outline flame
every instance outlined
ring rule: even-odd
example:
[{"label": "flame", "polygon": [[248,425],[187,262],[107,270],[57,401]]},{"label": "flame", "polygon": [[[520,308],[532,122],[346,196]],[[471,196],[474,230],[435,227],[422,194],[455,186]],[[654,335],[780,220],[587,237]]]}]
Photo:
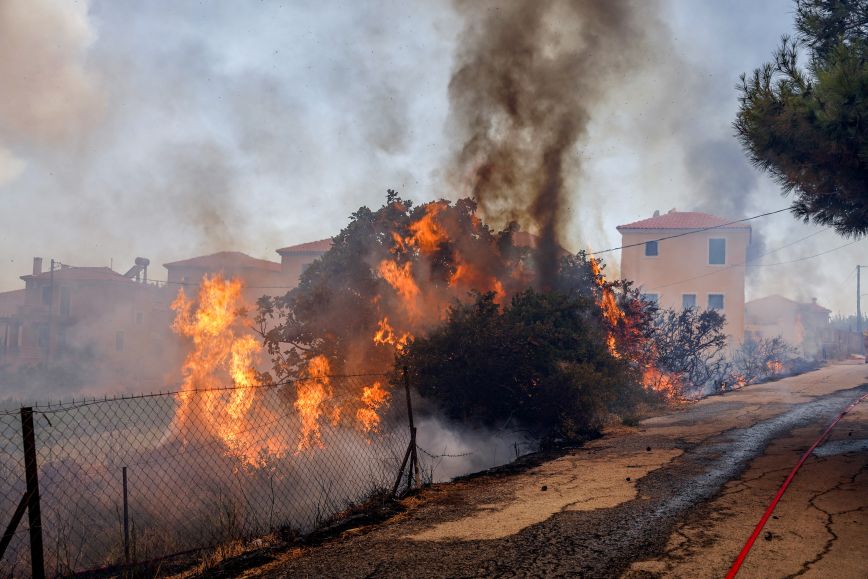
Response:
[{"label": "flame", "polygon": [[782,362],[778,360],[769,360],[766,365],[769,373],[773,375],[782,373],[784,368]]},{"label": "flame", "polygon": [[448,240],[448,235],[445,229],[441,226],[437,220],[437,216],[446,208],[446,204],[441,202],[435,202],[427,205],[423,216],[409,226],[413,236],[406,239],[407,244],[416,246],[424,253],[428,254],[432,253],[438,249],[441,243]]},{"label": "flame", "polygon": [[[322,355],[317,355],[308,362],[307,377],[297,383],[296,388],[297,395],[294,405],[301,419],[301,437],[296,450],[296,454],[314,447],[324,448],[320,427],[320,419],[324,412],[325,403],[332,398],[332,390],[329,376],[330,366],[328,359]],[[333,410],[331,416],[333,423],[335,418]],[[336,417],[339,421],[340,414]]]},{"label": "flame", "polygon": [[403,351],[409,341],[413,337],[409,332],[405,332],[399,336],[393,329],[388,320],[388,317],[384,317],[378,324],[378,329],[375,333],[373,339],[374,343],[379,344],[386,344],[393,345],[398,352]]},{"label": "flame", "polygon": [[362,429],[366,432],[379,432],[380,418],[377,411],[380,407],[390,399],[390,393],[383,389],[380,382],[376,381],[369,387],[364,387],[362,393],[361,400],[363,407],[358,409],[356,413],[357,420]]},{"label": "flame", "polygon": [[172,429],[186,444],[194,435],[220,439],[225,446],[227,453],[238,457],[248,466],[262,466],[269,457],[286,453],[286,443],[277,431],[257,432],[254,437],[251,426],[273,418],[272,411],[258,403],[255,364],[261,353],[260,345],[250,333],[249,327],[241,313],[245,308],[241,297],[242,283],[237,279],[227,280],[219,276],[203,278],[195,307],[182,288],[170,307],[177,313],[171,327],[176,333],[191,338],[193,347],[185,359],[182,369],[183,380],[179,397],[180,403],[173,420]]},{"label": "flame", "polygon": [[420,294],[420,290],[413,276],[411,262],[405,262],[401,267],[394,260],[381,260],[378,270],[380,275],[398,294],[402,299],[402,303],[409,314],[415,318],[418,314],[418,305],[417,301]]},{"label": "flame", "polygon": [[662,371],[653,366],[647,366],[643,372],[642,383],[646,389],[662,394],[669,398],[675,397],[680,387],[680,380],[676,377],[668,373]]},{"label": "flame", "polygon": [[494,277],[479,271],[475,269],[469,264],[459,261],[459,262],[449,280],[449,286],[455,286],[460,285],[465,287],[483,291],[489,291],[494,292],[495,296],[494,301],[499,304],[502,303],[506,295],[502,282]]},{"label": "flame", "polygon": [[592,257],[588,260],[591,267],[595,282],[598,288],[597,304],[609,329],[607,339],[607,346],[611,354],[617,358],[621,358],[613,331],[619,322],[625,319],[625,314],[618,304],[614,293],[606,283],[606,279],[602,272],[601,261]]}]

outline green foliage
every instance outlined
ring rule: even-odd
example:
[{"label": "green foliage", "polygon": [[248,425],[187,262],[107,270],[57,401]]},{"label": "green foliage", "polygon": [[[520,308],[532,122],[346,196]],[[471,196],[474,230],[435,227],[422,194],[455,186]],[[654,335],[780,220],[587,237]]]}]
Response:
[{"label": "green foliage", "polygon": [[[793,212],[805,220],[832,227],[844,235],[862,236],[868,233],[868,0],[798,0],[796,25],[800,34],[796,40],[785,37],[771,62],[755,70],[751,76],[742,76],[739,112],[734,125],[744,148],[755,165],[769,172],[781,184],[784,194],[794,193]],[[798,57],[802,48],[810,55],[807,69],[799,66]]]},{"label": "green foliage", "polygon": [[577,439],[599,430],[609,412],[640,392],[630,375],[627,363],[612,356],[607,349],[605,332],[601,324],[597,307],[590,298],[558,292],[542,293],[529,289],[514,296],[510,304],[502,308],[496,304],[492,293],[478,295],[475,303],[454,305],[442,326],[415,340],[404,353],[400,362],[410,369],[413,381],[423,396],[436,402],[448,417],[466,423],[478,423],[492,427],[503,427],[511,423],[523,426],[542,439]]}]

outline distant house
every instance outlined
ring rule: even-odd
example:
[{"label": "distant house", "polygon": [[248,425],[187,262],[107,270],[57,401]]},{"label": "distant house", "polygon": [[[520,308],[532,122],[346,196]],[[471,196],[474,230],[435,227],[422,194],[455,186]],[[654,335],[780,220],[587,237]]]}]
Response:
[{"label": "distant house", "polygon": [[276,250],[282,259],[280,263],[263,259],[258,259],[237,251],[228,251],[171,262],[164,264],[168,272],[167,279],[170,290],[176,291],[181,287],[196,288],[205,275],[221,274],[228,278],[239,277],[245,284],[244,296],[251,305],[262,295],[282,295],[297,286],[301,273],[316,259],[326,253],[331,246],[331,238],[287,247]]},{"label": "distant house", "polygon": [[830,324],[830,310],[817,304],[816,298],[806,303],[795,301],[779,295],[772,295],[748,302],[745,306],[746,316],[746,335],[755,338],[771,338],[779,336],[795,347],[799,348],[802,354],[807,357],[825,357],[824,347],[828,348]]},{"label": "distant house", "polygon": [[293,286],[297,285],[299,279],[301,275],[311,263],[326,253],[332,247],[332,238],[315,241],[281,248],[275,251],[281,256],[281,269],[285,278],[293,283]]},{"label": "distant house", "polygon": [[108,381],[120,376],[128,384],[158,383],[163,371],[157,362],[170,321],[166,292],[140,278],[143,267],[136,265],[125,276],[106,267],[75,267],[61,266],[53,271],[42,271],[42,258],[34,258],[32,274],[21,276],[25,289],[0,293],[0,367],[13,368],[52,362],[76,361],[81,364],[97,366]]},{"label": "distant house", "polygon": [[657,212],[650,218],[618,226],[617,230],[622,234],[621,272],[622,278],[634,281],[643,294],[663,307],[679,310],[689,307],[720,310],[727,320],[726,332],[733,340],[742,341],[744,334],[745,266],[751,235],[751,226],[742,224],[728,224],[732,219],[696,212],[679,212],[674,209],[664,215]]},{"label": "distant house", "polygon": [[237,251],[225,251],[204,256],[200,256],[164,264],[168,272],[167,277],[169,290],[176,294],[179,288],[186,287],[188,295],[196,293],[199,284],[205,275],[221,274],[227,278],[240,278],[245,284],[244,297],[252,306],[261,295],[281,295],[294,285],[284,274],[280,263],[259,259]]}]

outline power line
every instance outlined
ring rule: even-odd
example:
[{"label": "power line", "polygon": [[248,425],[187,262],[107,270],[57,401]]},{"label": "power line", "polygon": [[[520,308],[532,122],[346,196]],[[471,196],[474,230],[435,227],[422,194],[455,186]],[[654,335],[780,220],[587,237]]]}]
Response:
[{"label": "power line", "polygon": [[[804,256],[793,260],[773,263],[759,264],[753,264],[746,262],[730,265],[711,272],[685,279],[649,288],[649,290],[656,290],[718,274],[722,271],[737,267],[764,267],[781,265],[799,262],[812,259],[838,250],[863,240],[856,240],[823,252],[809,256]],[[760,258],[807,239],[818,233],[813,233],[785,245],[769,251],[755,257],[754,259]]]},{"label": "power line", "polygon": [[593,252],[588,252],[587,255],[597,255],[631,247],[642,246],[651,241],[661,241],[685,236],[725,227],[735,224],[744,222],[790,210],[790,206],[781,209],[721,224],[714,226],[697,229],[655,239],[621,246]]}]

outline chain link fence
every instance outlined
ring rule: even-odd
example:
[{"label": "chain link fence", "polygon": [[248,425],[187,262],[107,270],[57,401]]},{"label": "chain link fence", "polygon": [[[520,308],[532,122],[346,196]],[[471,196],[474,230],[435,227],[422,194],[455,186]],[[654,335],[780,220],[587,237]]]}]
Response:
[{"label": "chain link fence", "polygon": [[[336,514],[378,492],[391,491],[411,439],[404,388],[390,389],[384,376],[334,376],[330,378],[330,396],[304,408],[293,384],[277,387],[180,392],[33,407],[32,413],[46,573],[60,575],[150,560],[280,530],[304,534],[329,521]],[[0,411],[0,530],[5,529],[27,491],[21,411]],[[31,570],[28,515],[6,539],[8,545],[0,558],[0,576],[29,575]],[[360,393],[377,379],[388,393],[374,420]]]}]

